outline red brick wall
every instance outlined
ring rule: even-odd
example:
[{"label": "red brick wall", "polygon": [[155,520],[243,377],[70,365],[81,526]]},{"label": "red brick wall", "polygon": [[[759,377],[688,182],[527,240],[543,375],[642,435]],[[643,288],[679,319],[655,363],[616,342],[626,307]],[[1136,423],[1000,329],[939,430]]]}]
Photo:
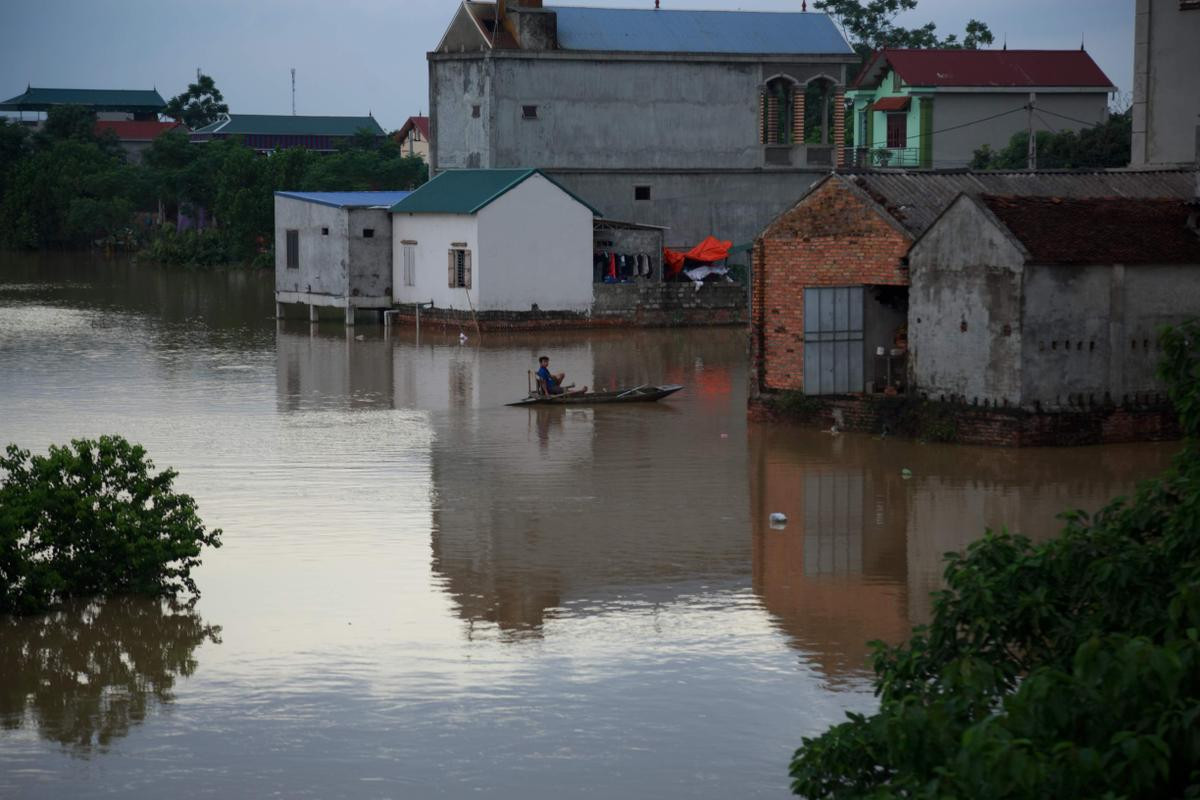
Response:
[{"label": "red brick wall", "polygon": [[756,243],[752,317],[754,350],[753,372],[757,384],[753,389],[803,389],[803,287],[869,285],[908,285],[908,273],[901,263],[913,240],[880,215],[886,213],[835,176],[771,224]]}]

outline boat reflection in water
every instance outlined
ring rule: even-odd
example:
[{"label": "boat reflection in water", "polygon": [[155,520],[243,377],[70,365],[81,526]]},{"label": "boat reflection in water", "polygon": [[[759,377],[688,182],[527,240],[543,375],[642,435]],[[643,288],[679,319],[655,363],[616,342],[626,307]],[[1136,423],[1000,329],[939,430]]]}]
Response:
[{"label": "boat reflection in water", "polygon": [[72,602],[52,614],[24,617],[0,616],[0,726],[6,729],[34,728],[43,737],[84,756],[94,751],[104,752],[112,743],[153,714],[156,707],[171,703],[177,679],[190,677],[197,668],[196,649],[206,642],[220,644],[220,627],[205,624],[195,612],[154,599],[121,597],[91,602]]}]

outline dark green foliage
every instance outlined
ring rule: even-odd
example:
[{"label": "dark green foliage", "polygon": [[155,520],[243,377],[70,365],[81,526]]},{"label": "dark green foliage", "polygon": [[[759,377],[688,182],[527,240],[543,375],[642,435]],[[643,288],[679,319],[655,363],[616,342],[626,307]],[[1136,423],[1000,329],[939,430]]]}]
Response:
[{"label": "dark green foliage", "polygon": [[169,100],[163,111],[164,115],[168,116],[184,124],[193,130],[209,124],[229,113],[228,105],[223,102],[223,95],[216,86],[212,77],[198,73],[197,81],[189,85],[185,91]]},{"label": "dark green foliage", "polygon": [[809,420],[821,414],[826,408],[825,403],[818,397],[805,394],[799,391],[781,391],[768,397],[769,406],[777,412],[798,421]]},{"label": "dark green foliage", "polygon": [[953,404],[927,400],[911,394],[875,398],[882,433],[930,442],[951,443],[958,439],[958,420],[960,409]]},{"label": "dark green foliage", "polygon": [[972,19],[967,23],[962,41],[954,33],[944,38],[938,38],[935,24],[931,22],[916,28],[905,28],[895,24],[895,18],[902,13],[916,8],[918,0],[816,0],[813,7],[829,14],[841,28],[865,64],[874,50],[885,47],[919,49],[973,49],[993,43],[994,37],[985,23]]},{"label": "dark green foliage", "polygon": [[189,571],[198,564],[201,546],[220,547],[220,530],[206,532],[191,496],[172,491],[176,473],[170,468],[157,473],[142,448],[116,436],[103,436],[96,440],[76,440],[67,446],[52,446],[46,456],[33,456],[11,444],[0,459],[3,482],[0,486],[0,612],[29,612],[41,610],[66,597],[91,597],[129,593],[173,597],[183,591],[199,594]]},{"label": "dark green foliage", "polygon": [[[212,141],[199,145],[190,143],[186,134],[174,132],[158,137],[145,152],[142,165],[126,164],[119,144],[93,136],[94,118],[83,109],[67,107],[50,112],[55,124],[33,138],[16,125],[0,123],[0,242],[14,247],[35,248],[145,243],[148,256],[165,262],[196,265],[272,263],[275,190],[358,190],[415,188],[427,180],[428,167],[420,157],[405,157],[396,143],[365,135],[356,136],[336,153],[325,155],[294,147],[265,157],[235,140]],[[194,217],[203,209],[216,230],[176,235],[165,227],[151,231],[134,225],[134,211],[161,212],[165,220],[176,220],[181,212]]]},{"label": "dark green foliage", "polygon": [[[1132,128],[1131,111],[1112,115],[1106,122],[1096,126],[1084,128],[1078,132],[1067,130],[1056,133],[1037,131],[1037,164],[1040,169],[1116,168],[1127,166],[1130,160]],[[969,168],[984,170],[1014,170],[1028,168],[1028,132],[1024,131],[1013,135],[1008,145],[996,152],[986,145],[975,151]],[[1046,117],[1050,124],[1070,125],[1069,121]]]},{"label": "dark green foliage", "polygon": [[990,533],[961,556],[948,556],[944,591],[935,596],[932,622],[896,648],[876,644],[875,665],[880,710],[872,716],[855,715],[815,739],[806,739],[791,763],[794,791],[810,798],[967,798],[1200,797],[1200,457],[1200,324],[1193,323],[1162,335],[1165,357],[1159,372],[1169,385],[1188,437],[1172,471],[1140,487],[1131,501],[1117,500],[1092,518],[1080,512],[1065,515],[1066,527],[1058,538],[1040,545],[1008,533]]}]

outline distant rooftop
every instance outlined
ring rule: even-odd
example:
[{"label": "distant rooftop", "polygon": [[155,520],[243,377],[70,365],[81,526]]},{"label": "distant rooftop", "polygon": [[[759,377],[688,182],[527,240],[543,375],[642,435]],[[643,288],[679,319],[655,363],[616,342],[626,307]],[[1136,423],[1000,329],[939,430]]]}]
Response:
[{"label": "distant rooftop", "polygon": [[281,191],[275,192],[275,196],[295,199],[338,208],[389,208],[409,196],[411,191],[392,190],[384,191],[309,192]]},{"label": "distant rooftop", "polygon": [[462,169],[443,171],[413,192],[410,196],[392,206],[393,213],[436,213],[470,215],[476,213],[532,176],[540,175],[599,216],[600,212],[547,176],[535,169]]},{"label": "distant rooftop", "polygon": [[321,136],[352,136],[363,128],[380,137],[385,133],[373,116],[325,116],[233,114],[197,129],[192,133],[222,136],[249,135],[298,135]]},{"label": "distant rooftop", "polygon": [[[795,2],[795,10],[783,12],[715,11],[638,8],[613,8],[546,6],[544,11],[556,14],[557,49],[565,51],[734,54],[825,55],[854,56],[854,52],[828,15],[816,12],[802,12]],[[488,40],[486,46],[498,49],[520,48],[508,28],[495,29],[496,3],[469,1],[464,6]]]},{"label": "distant rooftop", "polygon": [[1160,170],[1022,171],[935,171],[876,170],[839,172],[835,178],[849,182],[863,190],[914,236],[920,236],[960,193],[1003,195],[1075,197],[1177,198],[1181,202],[1194,196],[1197,172],[1189,169],[1166,169]]},{"label": "distant rooftop", "polygon": [[100,120],[95,123],[94,131],[99,135],[109,130],[116,135],[119,140],[127,142],[150,141],[165,133],[178,129],[186,133],[186,129],[181,123],[173,122],[161,122],[154,120]]},{"label": "distant rooftop", "polygon": [[815,12],[772,12],[630,9],[549,6],[557,15],[557,35],[560,48],[569,50],[746,54],[827,54],[850,55],[854,52],[828,15]]},{"label": "distant rooftop", "polygon": [[416,129],[427,142],[430,138],[430,124],[428,116],[411,116],[406,121],[398,133],[399,138],[405,138],[411,130]]},{"label": "distant rooftop", "polygon": [[84,105],[98,111],[158,112],[167,104],[156,90],[81,89],[27,87],[26,92],[0,103],[0,110],[11,111],[45,111],[54,106],[65,105]]},{"label": "distant rooftop", "polygon": [[1186,226],[1190,211],[1182,200],[1108,197],[1082,198],[1011,197],[984,195],[979,198],[1027,250],[1032,263],[1070,265],[1137,264],[1200,264],[1200,236]]},{"label": "distant rooftop", "polygon": [[884,49],[876,52],[854,81],[853,88],[877,86],[890,64],[908,86],[929,87],[1087,87],[1111,92],[1116,88],[1087,52],[1080,50],[981,50],[959,49],[936,50]]}]

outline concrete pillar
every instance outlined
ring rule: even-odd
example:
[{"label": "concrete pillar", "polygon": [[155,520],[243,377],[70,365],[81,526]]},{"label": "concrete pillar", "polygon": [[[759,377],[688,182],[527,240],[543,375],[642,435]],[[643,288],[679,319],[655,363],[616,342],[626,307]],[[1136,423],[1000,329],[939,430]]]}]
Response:
[{"label": "concrete pillar", "polygon": [[792,117],[792,142],[797,145],[805,142],[806,91],[804,86],[798,85],[793,88]]},{"label": "concrete pillar", "polygon": [[314,323],[318,322],[318,313],[316,305],[310,304],[308,308],[309,308],[309,319],[310,323]]},{"label": "concrete pillar", "polygon": [[350,302],[345,307],[345,324],[348,328],[354,326],[355,322],[355,308]]},{"label": "concrete pillar", "polygon": [[838,86],[834,94],[833,144],[835,148],[835,165],[844,167],[845,155],[845,106],[844,87]]},{"label": "concrete pillar", "polygon": [[277,301],[275,304],[275,319],[284,319],[284,304]]}]

